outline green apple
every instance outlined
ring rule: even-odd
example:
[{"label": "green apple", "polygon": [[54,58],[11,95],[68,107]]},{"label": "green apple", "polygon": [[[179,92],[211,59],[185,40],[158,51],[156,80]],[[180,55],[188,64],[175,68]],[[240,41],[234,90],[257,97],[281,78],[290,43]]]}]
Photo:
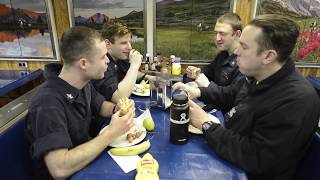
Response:
[{"label": "green apple", "polygon": [[143,126],[149,131],[153,131],[155,127],[155,124],[152,118],[148,117],[144,119],[143,122]]}]

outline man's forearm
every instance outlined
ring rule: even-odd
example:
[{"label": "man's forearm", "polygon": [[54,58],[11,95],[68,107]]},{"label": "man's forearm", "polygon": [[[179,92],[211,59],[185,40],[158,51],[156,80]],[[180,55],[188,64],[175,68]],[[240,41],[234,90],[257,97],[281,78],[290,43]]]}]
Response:
[{"label": "man's forearm", "polygon": [[45,161],[50,173],[53,177],[58,179],[61,178],[67,178],[87,165],[92,161],[106,148],[108,144],[110,144],[115,137],[110,133],[106,132],[85,143],[78,146],[70,150],[66,149],[60,149],[49,152],[45,157]]},{"label": "man's forearm", "polygon": [[126,75],[122,81],[118,84],[118,88],[114,93],[112,97],[112,101],[114,102],[118,102],[121,98],[125,97],[129,97],[131,94],[133,90],[134,86],[135,85],[138,74],[138,67],[132,66],[131,65]]},{"label": "man's forearm", "polygon": [[104,101],[101,106],[101,107],[99,115],[103,117],[108,117],[112,116],[113,112],[114,113],[113,111],[116,105],[116,104],[113,103],[108,101]]}]

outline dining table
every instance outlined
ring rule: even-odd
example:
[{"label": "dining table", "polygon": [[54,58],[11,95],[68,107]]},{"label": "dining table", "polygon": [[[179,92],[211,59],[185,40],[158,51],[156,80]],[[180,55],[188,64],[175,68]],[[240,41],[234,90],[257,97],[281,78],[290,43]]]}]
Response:
[{"label": "dining table", "polygon": [[[141,157],[148,152],[159,162],[159,170],[158,174],[161,180],[191,180],[195,179],[200,180],[211,180],[215,179],[222,180],[246,180],[247,178],[246,173],[235,165],[225,160],[215,153],[215,151],[209,147],[208,143],[202,134],[195,134],[189,133],[189,139],[187,143],[183,145],[177,145],[170,142],[170,108],[165,110],[151,107],[150,110],[151,116],[155,123],[155,128],[153,132],[147,134],[144,140],[150,139],[151,145],[150,149],[145,153],[138,155]],[[109,147],[99,155],[94,161],[84,168],[73,175],[71,179],[76,180],[100,180],[104,179],[121,180],[134,180],[137,173],[135,170],[125,173],[112,158],[107,152],[111,148]],[[135,103],[136,111],[136,116],[139,116],[147,108],[150,101],[148,97],[131,96]],[[223,117],[220,111],[212,111],[212,114],[218,117],[223,122]]]}]

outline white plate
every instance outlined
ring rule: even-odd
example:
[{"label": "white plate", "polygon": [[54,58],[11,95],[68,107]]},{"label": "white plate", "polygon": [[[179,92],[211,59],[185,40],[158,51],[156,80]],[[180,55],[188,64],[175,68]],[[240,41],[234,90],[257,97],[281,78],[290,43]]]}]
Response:
[{"label": "white plate", "polygon": [[[151,118],[152,118],[151,114],[149,109],[146,109],[139,117],[135,118],[135,127],[131,129],[130,130],[130,131],[119,137],[116,140],[109,144],[109,146],[114,147],[126,147],[131,146],[137,144],[143,140],[146,136],[146,130],[143,126],[143,120],[148,117]],[[138,138],[134,140],[130,143],[128,142],[126,138],[128,133],[129,133],[135,130],[134,128],[136,128],[136,130],[143,131],[142,135]],[[103,132],[108,126],[106,126],[101,130],[99,134]]]},{"label": "white plate", "polygon": [[142,85],[140,84],[135,84],[134,88],[132,92],[132,94],[139,96],[143,96],[147,97],[150,96],[150,89],[148,89],[144,92],[146,93],[137,92],[136,89],[140,89]]},{"label": "white plate", "polygon": [[[109,146],[114,147],[126,147],[131,146],[137,144],[143,140],[145,138],[146,134],[146,129],[142,126],[136,126],[132,128],[128,132],[122,135],[116,139],[111,143],[110,142]],[[127,134],[130,133],[134,132],[135,130],[139,131],[143,131],[143,132],[139,138],[135,139],[130,143],[129,142],[126,137],[127,137]],[[109,127],[109,125],[108,125],[101,130],[99,134],[103,132],[105,129]]]}]

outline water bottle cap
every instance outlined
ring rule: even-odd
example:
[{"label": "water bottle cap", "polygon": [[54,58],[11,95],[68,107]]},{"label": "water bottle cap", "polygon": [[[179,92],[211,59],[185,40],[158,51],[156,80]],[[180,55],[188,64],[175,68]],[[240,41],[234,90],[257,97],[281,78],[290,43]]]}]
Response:
[{"label": "water bottle cap", "polygon": [[177,94],[173,95],[173,103],[176,104],[181,104],[179,105],[183,104],[186,104],[188,102],[188,98],[187,95],[183,94]]}]

